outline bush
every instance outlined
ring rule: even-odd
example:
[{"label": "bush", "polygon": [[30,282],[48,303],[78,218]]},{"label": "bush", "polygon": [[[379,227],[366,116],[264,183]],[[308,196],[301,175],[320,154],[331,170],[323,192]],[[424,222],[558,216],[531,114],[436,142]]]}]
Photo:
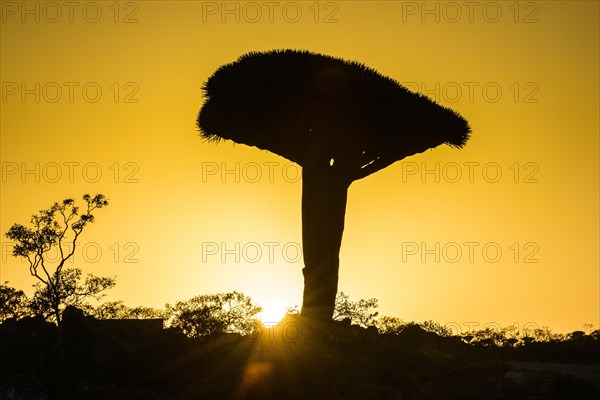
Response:
[{"label": "bush", "polygon": [[175,328],[191,338],[199,338],[226,333],[238,333],[244,335],[252,333],[259,322],[256,316],[263,309],[252,303],[251,298],[236,291],[234,292],[195,296],[185,301],[178,301],[173,306],[168,303],[165,307],[165,316],[167,326]]}]

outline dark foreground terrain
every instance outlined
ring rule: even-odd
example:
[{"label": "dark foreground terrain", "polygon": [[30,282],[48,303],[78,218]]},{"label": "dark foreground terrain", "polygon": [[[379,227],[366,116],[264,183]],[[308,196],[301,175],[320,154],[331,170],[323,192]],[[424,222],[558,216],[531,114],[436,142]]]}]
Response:
[{"label": "dark foreground terrain", "polygon": [[201,341],[188,339],[176,331],[162,328],[160,320],[119,320],[99,321],[78,312],[65,313],[62,329],[36,318],[5,321],[0,327],[0,398],[5,399],[34,400],[53,399],[103,400],[120,399],[448,399],[596,399],[600,392],[600,344],[596,339],[577,342],[533,343],[520,347],[473,346],[456,337],[442,337],[413,325],[394,335],[379,335],[375,329],[365,329],[342,323],[319,323],[296,316],[288,316],[276,327],[259,331],[253,336],[223,335]]}]

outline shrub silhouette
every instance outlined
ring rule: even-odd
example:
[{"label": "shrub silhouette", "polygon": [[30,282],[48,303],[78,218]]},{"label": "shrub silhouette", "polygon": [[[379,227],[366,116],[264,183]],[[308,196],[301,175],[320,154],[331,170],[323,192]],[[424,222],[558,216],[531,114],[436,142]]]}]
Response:
[{"label": "shrub silhouette", "polygon": [[363,327],[374,326],[378,313],[376,310],[378,307],[378,300],[375,298],[365,299],[361,299],[357,301],[351,301],[348,295],[343,292],[337,293],[333,319],[339,321],[348,320],[352,324],[359,325]]},{"label": "shrub silhouette", "polygon": [[0,323],[5,320],[11,318],[19,319],[25,316],[30,315],[29,302],[28,298],[22,290],[18,290],[8,285],[9,282],[5,282],[4,284],[0,284]]},{"label": "shrub silhouette", "polygon": [[174,305],[166,304],[165,309],[166,324],[180,331],[187,336],[193,338],[200,338],[227,333],[250,334],[258,324],[257,314],[262,311],[261,307],[253,304],[251,298],[237,291],[233,292],[195,296],[185,301],[178,301]]},{"label": "shrub silhouette", "polygon": [[86,310],[88,315],[90,315],[97,319],[158,319],[164,317],[164,312],[163,310],[150,307],[139,306],[135,307],[130,307],[124,304],[123,301],[110,301],[99,305],[96,307],[91,307]]}]

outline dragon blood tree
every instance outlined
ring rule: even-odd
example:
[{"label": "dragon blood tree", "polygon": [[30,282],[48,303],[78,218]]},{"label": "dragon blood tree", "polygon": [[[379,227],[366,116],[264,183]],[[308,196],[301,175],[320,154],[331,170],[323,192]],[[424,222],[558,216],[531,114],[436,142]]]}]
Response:
[{"label": "dragon blood tree", "polygon": [[306,51],[283,50],[247,53],[234,62],[218,68],[203,86],[205,101],[196,120],[202,137],[210,141],[225,139],[272,152],[300,165],[302,169],[302,233],[304,264],[304,286],[302,316],[325,320],[332,319],[338,283],[339,254],[343,232],[348,189],[350,184],[407,157],[444,144],[458,148],[463,147],[469,138],[470,128],[466,120],[453,110],[441,106],[424,96],[410,91],[395,81],[362,64]]}]

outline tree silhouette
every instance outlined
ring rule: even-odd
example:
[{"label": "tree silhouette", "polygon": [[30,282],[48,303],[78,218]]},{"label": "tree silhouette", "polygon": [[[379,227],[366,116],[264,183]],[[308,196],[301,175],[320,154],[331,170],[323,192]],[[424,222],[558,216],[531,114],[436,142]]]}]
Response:
[{"label": "tree silhouette", "polygon": [[203,137],[210,141],[226,139],[273,152],[302,166],[302,232],[304,263],[304,286],[302,314],[309,317],[328,320],[332,318],[337,290],[339,260],[348,188],[353,181],[363,178],[404,158],[444,144],[459,148],[465,145],[470,133],[469,124],[456,112],[438,105],[426,97],[409,91],[397,82],[359,63],[304,51],[283,50],[242,55],[236,62],[219,67],[203,86],[205,101],[196,120]]},{"label": "tree silhouette", "polygon": [[[77,269],[63,269],[67,261],[73,257],[77,244],[77,240],[87,225],[94,222],[93,212],[97,209],[107,206],[108,202],[104,195],[100,194],[93,196],[86,194],[82,197],[86,205],[81,213],[73,198],[64,199],[61,203],[55,202],[49,209],[41,210],[30,219],[32,228],[19,224],[13,224],[5,236],[16,242],[12,252],[14,257],[22,257],[28,262],[30,274],[38,279],[41,283],[36,288],[36,294],[32,306],[34,310],[46,316],[48,309],[60,327],[62,310],[69,304],[78,304],[88,296],[99,297],[101,292],[114,286],[114,279],[98,277],[89,274],[86,280],[81,286],[78,282],[82,272]],[[58,254],[58,261],[52,270],[50,253],[54,249]]]}]

